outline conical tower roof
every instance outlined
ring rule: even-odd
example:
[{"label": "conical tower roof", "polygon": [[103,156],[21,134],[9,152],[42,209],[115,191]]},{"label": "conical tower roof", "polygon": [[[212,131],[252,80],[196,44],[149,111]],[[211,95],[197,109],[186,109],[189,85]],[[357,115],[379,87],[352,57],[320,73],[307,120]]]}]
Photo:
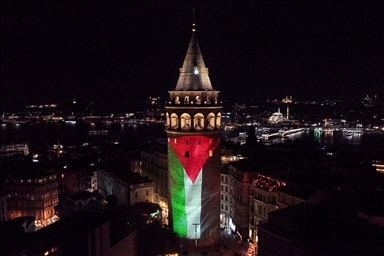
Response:
[{"label": "conical tower roof", "polygon": [[213,90],[208,73],[208,69],[205,65],[196,36],[195,28],[193,28],[192,36],[189,45],[182,67],[180,70],[179,78],[175,90],[198,91]]}]

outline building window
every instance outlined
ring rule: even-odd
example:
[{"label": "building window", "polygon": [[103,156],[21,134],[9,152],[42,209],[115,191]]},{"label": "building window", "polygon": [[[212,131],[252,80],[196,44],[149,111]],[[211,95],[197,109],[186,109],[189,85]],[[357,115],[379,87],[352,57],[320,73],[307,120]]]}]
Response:
[{"label": "building window", "polygon": [[211,149],[209,152],[209,156],[212,157],[213,155],[213,151]]},{"label": "building window", "polygon": [[188,144],[188,140],[186,140],[186,144]]},{"label": "building window", "polygon": [[185,157],[188,158],[189,156],[189,151],[186,151],[185,153]]}]

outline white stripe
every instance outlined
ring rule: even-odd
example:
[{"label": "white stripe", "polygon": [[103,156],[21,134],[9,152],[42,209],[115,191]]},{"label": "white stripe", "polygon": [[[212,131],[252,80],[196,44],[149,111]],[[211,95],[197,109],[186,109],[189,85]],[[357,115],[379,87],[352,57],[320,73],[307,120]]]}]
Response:
[{"label": "white stripe", "polygon": [[[203,170],[201,170],[194,183],[190,180],[184,169],[184,177],[185,197],[186,195],[185,201],[185,205],[187,221],[187,238],[192,239],[200,239],[200,228],[201,204],[202,182],[202,174]],[[193,225],[197,223],[199,225]]]}]

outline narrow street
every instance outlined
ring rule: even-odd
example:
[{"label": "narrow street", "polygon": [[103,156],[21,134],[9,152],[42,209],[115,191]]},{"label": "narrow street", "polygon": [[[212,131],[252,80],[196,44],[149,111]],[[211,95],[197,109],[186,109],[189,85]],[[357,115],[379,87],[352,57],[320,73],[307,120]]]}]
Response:
[{"label": "narrow street", "polygon": [[222,254],[220,255],[234,255],[234,253],[239,253],[237,254],[243,256],[247,256],[248,245],[243,243],[241,240],[237,240],[235,234],[234,236],[231,232],[228,228],[221,232],[221,237],[224,244],[223,247]]},{"label": "narrow street", "polygon": [[[230,230],[226,230],[221,232],[221,239],[222,241],[220,246],[218,247],[215,246],[210,248],[199,248],[193,247],[185,248],[183,249],[189,253],[185,254],[181,253],[181,255],[196,256],[201,255],[224,256],[231,256],[235,255],[248,256],[256,256],[252,254],[247,254],[248,245],[242,243],[236,239],[235,235],[232,234]],[[237,252],[239,254],[233,254]]]}]

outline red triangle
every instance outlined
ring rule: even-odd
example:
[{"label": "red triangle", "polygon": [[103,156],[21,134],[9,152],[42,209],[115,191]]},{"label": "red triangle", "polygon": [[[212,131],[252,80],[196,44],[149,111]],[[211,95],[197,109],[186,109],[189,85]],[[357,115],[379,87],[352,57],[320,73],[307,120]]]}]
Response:
[{"label": "red triangle", "polygon": [[194,183],[202,168],[207,160],[209,156],[209,151],[214,150],[219,143],[220,138],[211,138],[203,136],[183,136],[176,139],[170,139],[170,144],[184,168],[187,174],[193,183]]}]

